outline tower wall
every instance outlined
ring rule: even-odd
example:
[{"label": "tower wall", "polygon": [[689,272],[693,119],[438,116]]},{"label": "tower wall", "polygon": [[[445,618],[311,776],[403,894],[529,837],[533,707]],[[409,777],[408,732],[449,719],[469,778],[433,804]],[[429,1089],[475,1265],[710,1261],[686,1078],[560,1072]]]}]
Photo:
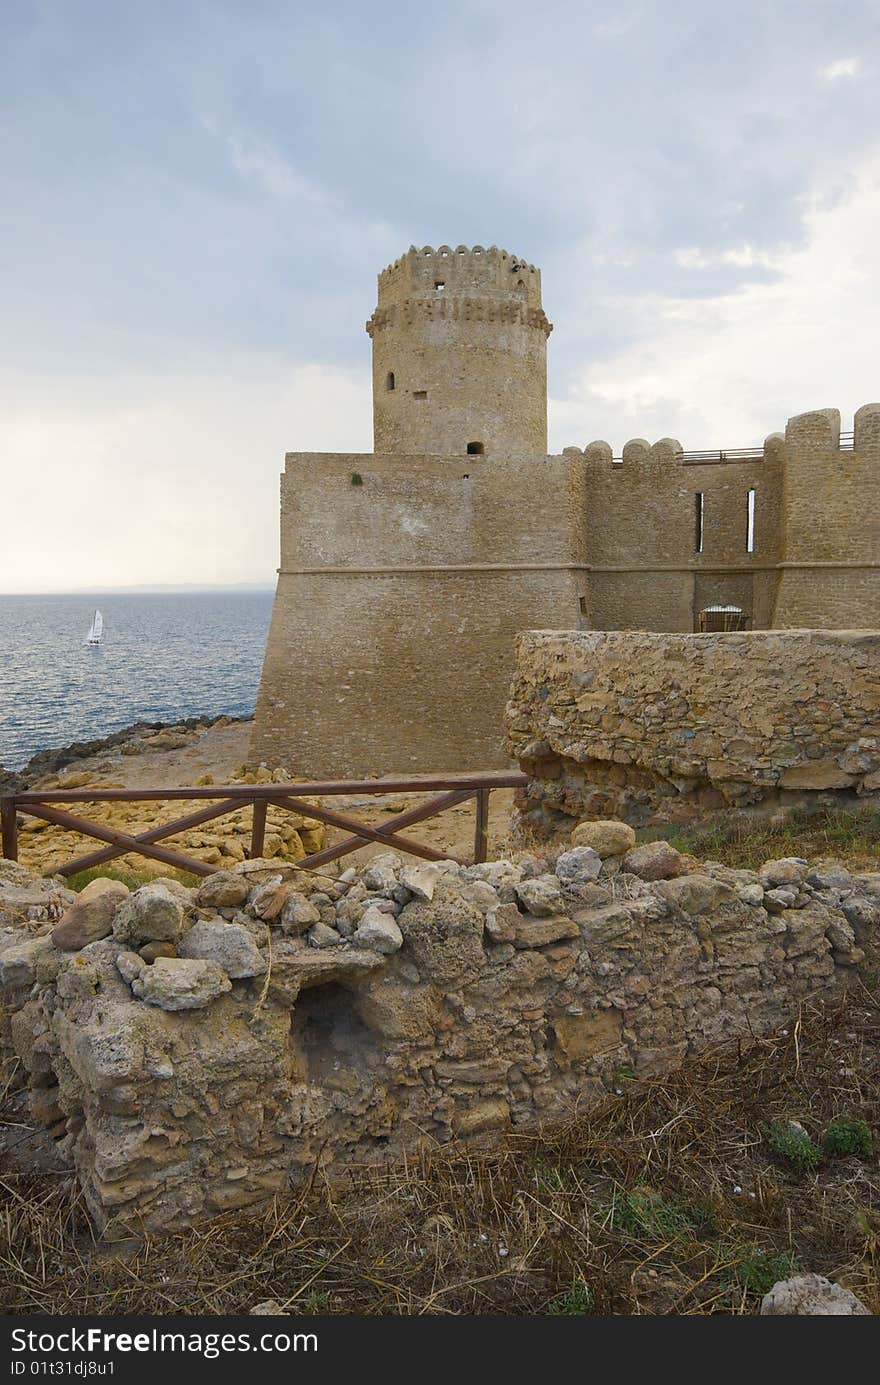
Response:
[{"label": "tower wall", "polygon": [[584,628],[587,591],[584,570],[584,470],[580,457],[510,456],[495,457],[290,454],[282,481],[282,560],[253,733],[251,757],[309,777],[469,771],[503,766],[502,717],[513,669],[515,633],[530,626]]},{"label": "tower wall", "polygon": [[465,455],[469,444],[481,446],[491,458],[506,453],[547,453],[547,398],[546,343],[551,327],[542,309],[540,271],[502,249],[445,247],[412,249],[378,276],[378,306],[366,326],[373,343],[374,448],[377,453]]},{"label": "tower wall", "polygon": [[812,627],[824,629],[880,627],[880,403],[864,405],[855,415],[852,451],[840,447],[840,413],[830,408],[793,417],[786,428],[786,465],[782,512],[784,547],[774,625],[779,628]]}]

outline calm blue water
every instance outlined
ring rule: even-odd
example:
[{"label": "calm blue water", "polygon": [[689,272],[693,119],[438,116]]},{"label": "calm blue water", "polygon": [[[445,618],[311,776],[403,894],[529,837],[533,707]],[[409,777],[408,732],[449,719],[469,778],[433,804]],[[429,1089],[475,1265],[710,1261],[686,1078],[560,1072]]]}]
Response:
[{"label": "calm blue water", "polygon": [[[272,604],[271,592],[138,595],[0,596],[0,765],[17,770],[37,751],[78,741],[99,738],[139,720],[168,721],[204,714],[250,714],[254,709]],[[83,646],[96,605],[102,610],[105,624],[105,644],[94,650]]]}]

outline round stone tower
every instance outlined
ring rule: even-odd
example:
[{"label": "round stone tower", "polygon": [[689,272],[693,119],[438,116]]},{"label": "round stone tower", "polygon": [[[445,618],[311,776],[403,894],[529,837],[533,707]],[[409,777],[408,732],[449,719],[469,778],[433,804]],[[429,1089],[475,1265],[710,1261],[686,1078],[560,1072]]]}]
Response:
[{"label": "round stone tower", "polygon": [[546,340],[552,328],[542,308],[540,270],[503,250],[443,246],[412,248],[378,275],[378,306],[365,327],[373,343],[374,451],[383,454],[547,454]]}]

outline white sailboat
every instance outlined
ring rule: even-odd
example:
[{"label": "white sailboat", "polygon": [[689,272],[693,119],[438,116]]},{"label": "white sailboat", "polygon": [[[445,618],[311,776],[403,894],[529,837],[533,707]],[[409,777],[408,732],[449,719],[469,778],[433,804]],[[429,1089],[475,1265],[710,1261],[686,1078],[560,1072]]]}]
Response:
[{"label": "white sailboat", "polygon": [[93,620],[85,642],[89,646],[98,646],[102,643],[103,637],[103,619],[101,611],[96,608]]}]

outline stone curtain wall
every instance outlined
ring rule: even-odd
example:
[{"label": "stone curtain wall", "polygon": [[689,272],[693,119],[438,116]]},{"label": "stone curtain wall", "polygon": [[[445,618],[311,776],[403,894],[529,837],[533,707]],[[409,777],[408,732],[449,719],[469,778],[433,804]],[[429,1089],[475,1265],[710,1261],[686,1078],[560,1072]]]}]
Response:
[{"label": "stone curtain wall", "polygon": [[[771,626],[777,578],[775,569],[781,555],[782,439],[768,438],[763,457],[720,463],[684,464],[680,444],[669,438],[651,446],[643,440],[632,440],[623,448],[623,462],[614,464],[608,443],[593,443],[585,450],[588,502],[587,536],[591,624],[598,629],[642,628],[673,631],[693,631],[700,610],[713,603],[738,605],[757,628]],[[756,491],[755,549],[747,552],[748,490]],[[696,552],[695,495],[704,495],[703,551]]]},{"label": "stone curtain wall", "polygon": [[849,797],[880,795],[880,632],[804,631],[696,635],[531,631],[517,639],[517,670],[506,715],[508,747],[530,778],[521,806],[524,826],[542,836],[584,817],[623,817],[637,824],[658,820],[684,821],[726,805],[749,807],[800,802],[827,793]]},{"label": "stone curtain wall", "polygon": [[0,981],[8,1044],[29,1078],[32,1117],[49,1129],[74,1167],[97,1226],[107,1236],[180,1225],[284,1190],[310,1176],[317,1161],[342,1176],[353,1161],[399,1159],[406,1150],[567,1119],[607,1097],[625,1071],[661,1072],[718,1043],[752,1037],[789,1020],[803,998],[843,987],[863,962],[875,967],[880,877],[811,871],[802,861],[768,862],[759,874],[697,863],[661,842],[620,854],[631,842],[621,824],[592,847],[478,865],[405,865],[392,852],[333,879],[254,861],[208,878],[194,892],[168,880],[129,893],[119,882],[96,881],[77,898],[9,863],[0,863]]}]

